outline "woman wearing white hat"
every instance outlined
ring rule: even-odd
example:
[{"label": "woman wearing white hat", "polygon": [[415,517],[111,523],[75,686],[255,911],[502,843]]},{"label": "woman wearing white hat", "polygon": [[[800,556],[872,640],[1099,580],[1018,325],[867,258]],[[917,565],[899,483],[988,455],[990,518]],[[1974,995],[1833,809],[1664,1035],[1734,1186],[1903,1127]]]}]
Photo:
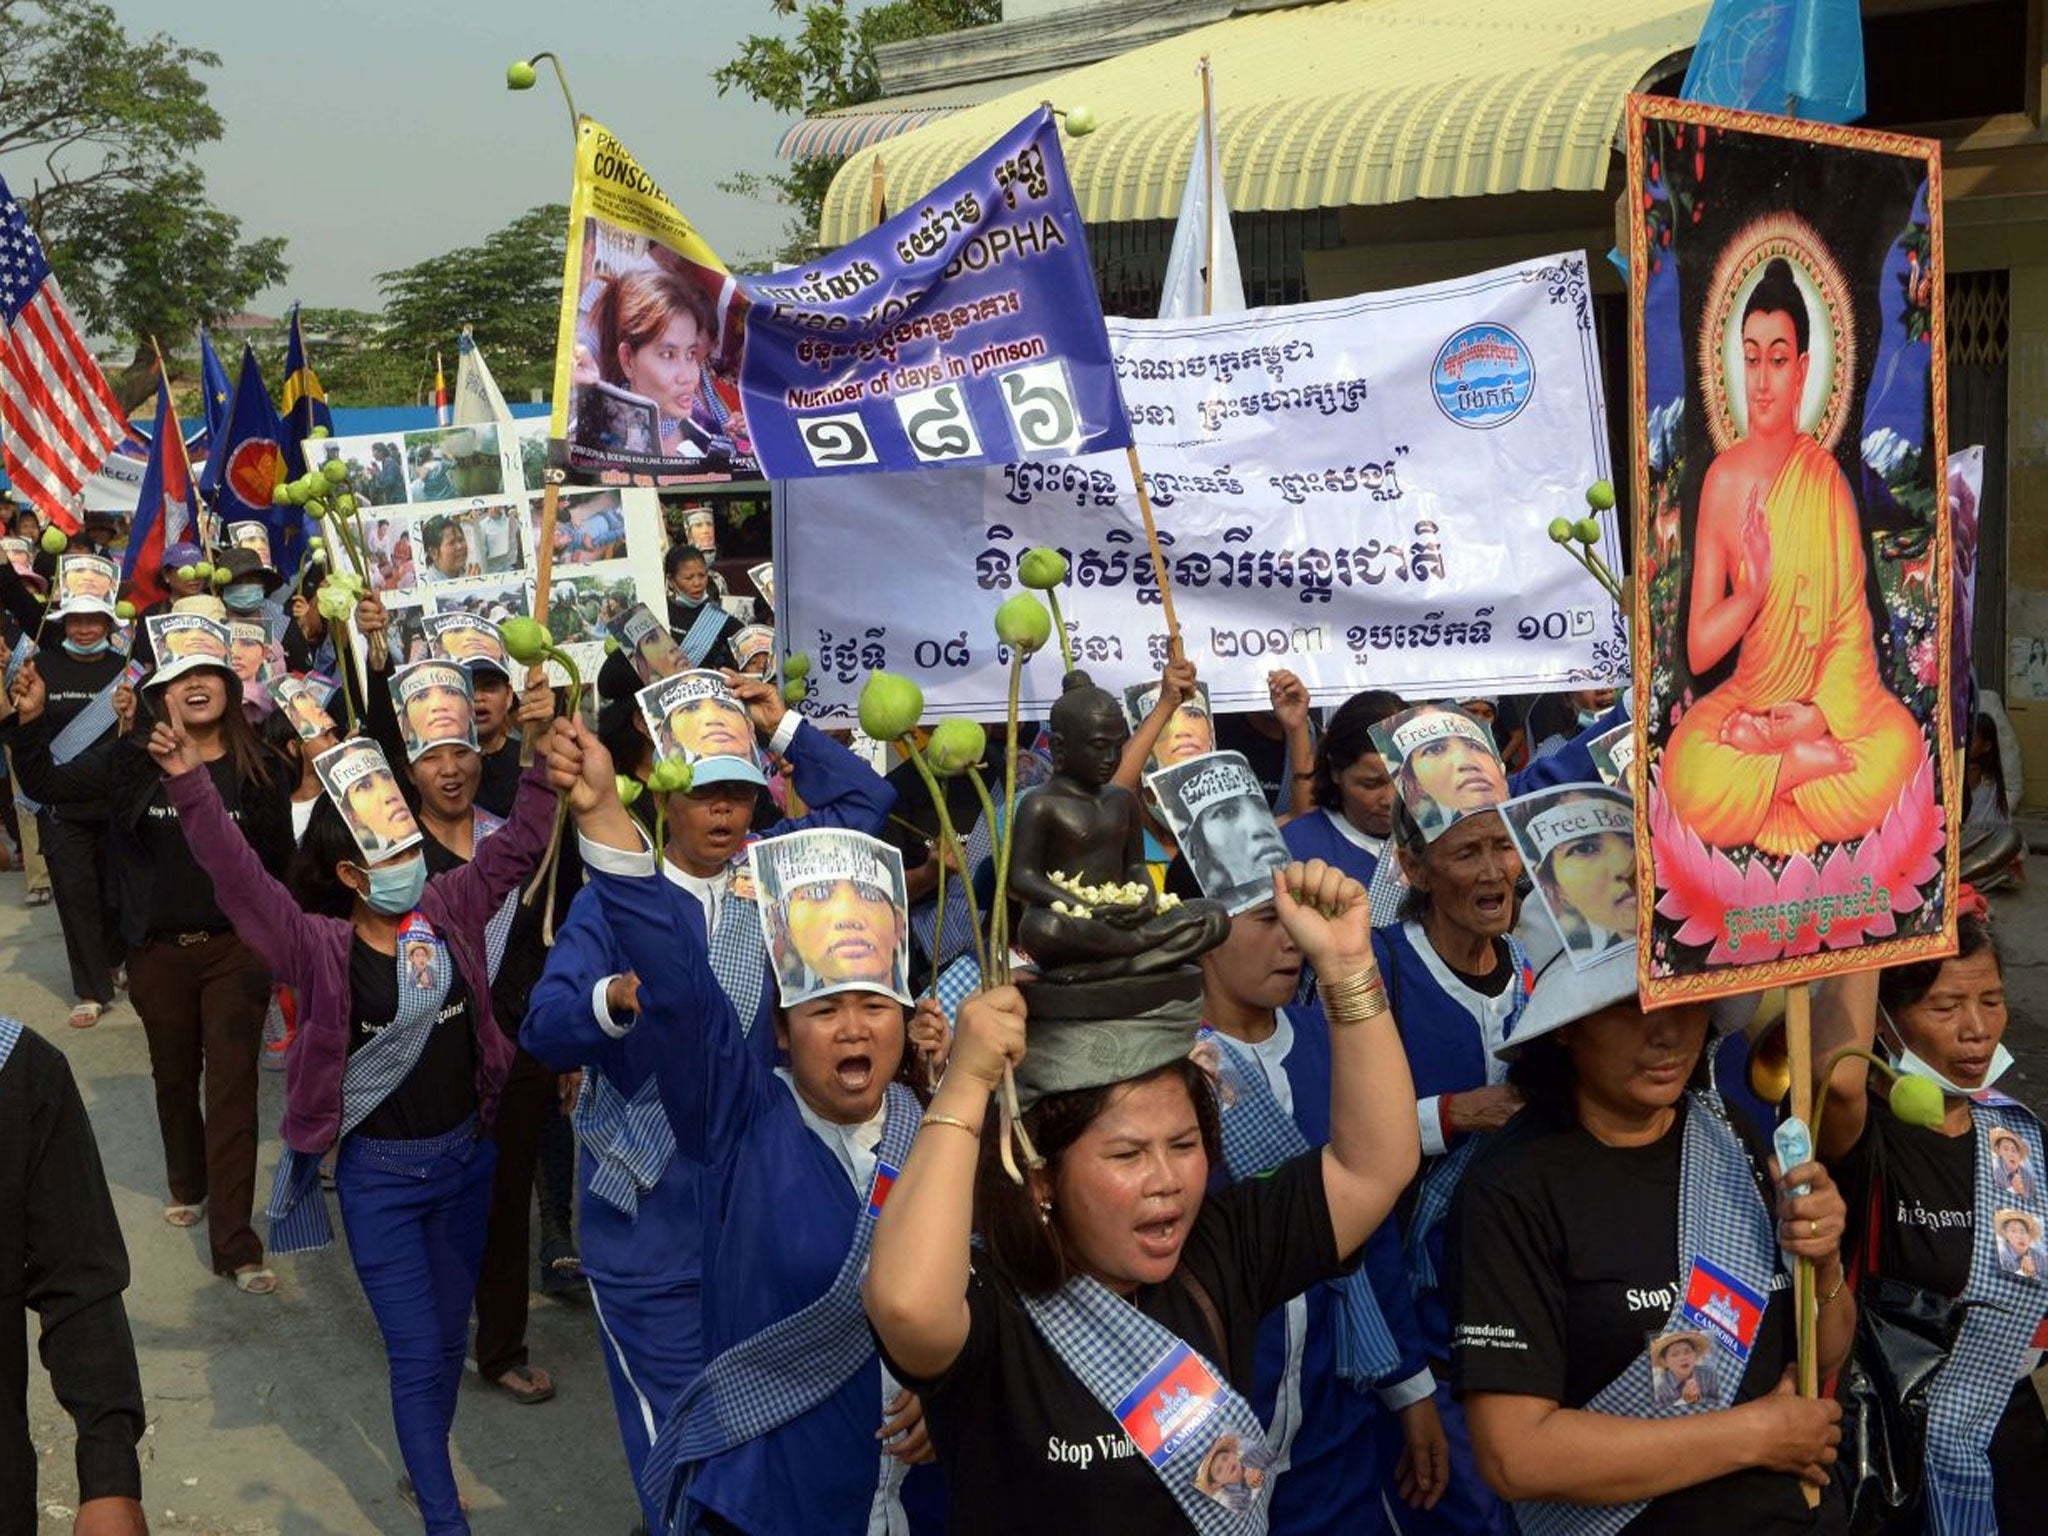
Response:
[{"label": "woman wearing white hat", "polygon": [[[1502,1055],[1527,1106],[1483,1146],[1465,1173],[1452,1214],[1447,1285],[1453,1308],[1452,1374],[1486,1481],[1511,1502],[1524,1536],[1841,1530],[1843,1510],[1827,1470],[1836,1459],[1840,1405],[1792,1395],[1796,1346],[1789,1259],[1813,1259],[1821,1305],[1817,1355],[1824,1376],[1847,1357],[1857,1312],[1839,1257],[1845,1206],[1823,1167],[1809,1162],[1774,1180],[1767,1149],[1728,1116],[1705,1065],[1709,1015],[1704,1002],[1646,1013],[1637,1000],[1633,945],[1582,968],[1560,952],[1544,970]],[[1825,1490],[1819,1510],[1809,1510],[1800,1482]],[[1665,1380],[1686,1364],[1692,1386]],[[1715,1364],[1710,1382],[1698,1370],[1703,1357]]]}]

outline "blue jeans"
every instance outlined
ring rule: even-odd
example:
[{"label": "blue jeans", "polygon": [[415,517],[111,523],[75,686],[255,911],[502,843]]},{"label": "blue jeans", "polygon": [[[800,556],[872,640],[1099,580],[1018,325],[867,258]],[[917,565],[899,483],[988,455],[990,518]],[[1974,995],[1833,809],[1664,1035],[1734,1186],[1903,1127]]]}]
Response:
[{"label": "blue jeans", "polygon": [[336,1190],[355,1268],[383,1336],[387,1353],[393,1419],[401,1453],[429,1536],[462,1536],[471,1529],[460,1508],[448,1446],[463,1366],[470,1308],[481,1264],[496,1152],[493,1142],[476,1137],[473,1123],[432,1141],[398,1142],[351,1136],[343,1142],[336,1164]]}]

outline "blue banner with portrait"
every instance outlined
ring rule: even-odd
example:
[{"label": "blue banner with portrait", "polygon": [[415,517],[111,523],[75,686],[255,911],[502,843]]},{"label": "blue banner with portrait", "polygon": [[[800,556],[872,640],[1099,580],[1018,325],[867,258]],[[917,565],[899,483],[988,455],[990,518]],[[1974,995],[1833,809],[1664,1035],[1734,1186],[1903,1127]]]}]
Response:
[{"label": "blue banner with portrait", "polygon": [[1071,193],[1052,110],[1041,108],[952,178],[869,234],[804,267],[739,281],[747,304],[741,392],[755,455],[768,476],[781,478],[993,464],[1119,448],[1131,442],[1079,214]]}]

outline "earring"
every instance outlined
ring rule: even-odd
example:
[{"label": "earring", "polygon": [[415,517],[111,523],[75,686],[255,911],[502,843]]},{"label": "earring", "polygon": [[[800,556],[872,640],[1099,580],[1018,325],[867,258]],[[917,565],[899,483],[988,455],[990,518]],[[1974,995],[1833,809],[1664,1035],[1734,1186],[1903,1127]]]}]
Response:
[{"label": "earring", "polygon": [[1037,1203],[1039,1220],[1042,1226],[1049,1226],[1053,1207],[1052,1200],[1048,1198],[1041,1200]]}]

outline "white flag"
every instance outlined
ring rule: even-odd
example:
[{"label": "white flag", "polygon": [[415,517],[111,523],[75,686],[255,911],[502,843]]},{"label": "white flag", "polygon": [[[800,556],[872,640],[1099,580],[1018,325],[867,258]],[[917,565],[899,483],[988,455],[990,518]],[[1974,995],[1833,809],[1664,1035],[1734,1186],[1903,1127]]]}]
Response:
[{"label": "white flag", "polygon": [[[1204,118],[1198,128],[1165,275],[1159,313],[1161,319],[1179,319],[1240,312],[1247,308],[1220,167],[1212,168],[1209,162],[1212,125]],[[1204,272],[1213,247],[1214,260],[1205,307]]]},{"label": "white flag", "polygon": [[460,339],[458,370],[452,418],[457,425],[483,424],[510,419],[511,413],[502,395],[469,332],[465,330]]}]

